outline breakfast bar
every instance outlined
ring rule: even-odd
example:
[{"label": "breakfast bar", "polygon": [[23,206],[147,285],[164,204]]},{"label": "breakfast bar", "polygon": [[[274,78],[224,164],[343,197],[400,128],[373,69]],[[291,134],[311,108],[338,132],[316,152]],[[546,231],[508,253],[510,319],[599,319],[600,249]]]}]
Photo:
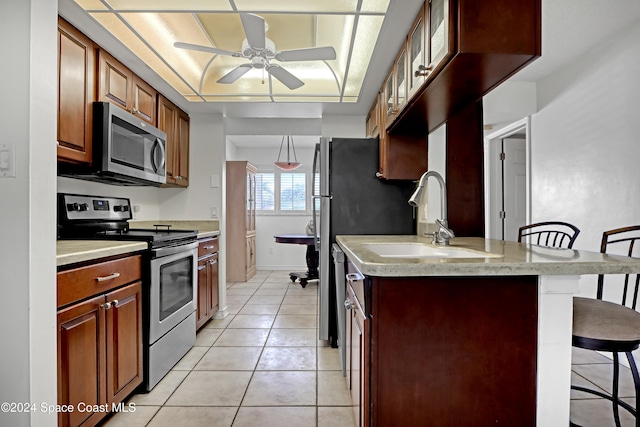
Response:
[{"label": "breakfast bar", "polygon": [[[347,342],[353,343],[355,331],[361,331],[360,351],[347,344],[348,384],[360,392],[352,394],[354,412],[361,425],[386,425],[394,420],[405,425],[425,424],[441,426],[468,425],[535,425],[540,427],[567,426],[569,421],[572,318],[572,296],[579,293],[578,281],[581,275],[631,273],[640,271],[640,259],[568,249],[555,249],[520,243],[479,238],[452,238],[449,246],[432,245],[431,239],[418,236],[343,236],[335,238],[348,259],[347,314]],[[349,376],[359,369],[362,375],[354,384]]]}]

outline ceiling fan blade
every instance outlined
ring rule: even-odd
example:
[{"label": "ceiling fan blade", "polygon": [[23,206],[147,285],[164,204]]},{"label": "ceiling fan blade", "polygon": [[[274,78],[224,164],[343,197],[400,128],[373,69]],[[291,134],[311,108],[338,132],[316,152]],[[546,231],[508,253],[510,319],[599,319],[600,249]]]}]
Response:
[{"label": "ceiling fan blade", "polygon": [[281,67],[277,65],[271,65],[266,68],[267,72],[273,76],[290,89],[293,90],[298,88],[304,85],[304,83],[288,71]]},{"label": "ceiling fan blade", "polygon": [[250,46],[258,50],[264,49],[266,45],[266,37],[265,22],[264,18],[254,14],[244,13],[240,13],[240,16],[247,40]]},{"label": "ceiling fan blade", "polygon": [[245,74],[252,68],[251,64],[244,64],[235,68],[228,73],[217,81],[217,83],[225,84],[229,84],[233,83]]},{"label": "ceiling fan blade", "polygon": [[175,42],[173,47],[184,49],[200,51],[210,53],[234,56],[238,57],[243,56],[237,52],[233,52],[212,47],[205,46],[179,42]]},{"label": "ceiling fan blade", "polygon": [[332,60],[336,58],[336,53],[334,48],[330,46],[325,47],[319,47],[299,49],[287,50],[279,52],[276,54],[275,58],[280,61],[301,61],[324,60]]}]

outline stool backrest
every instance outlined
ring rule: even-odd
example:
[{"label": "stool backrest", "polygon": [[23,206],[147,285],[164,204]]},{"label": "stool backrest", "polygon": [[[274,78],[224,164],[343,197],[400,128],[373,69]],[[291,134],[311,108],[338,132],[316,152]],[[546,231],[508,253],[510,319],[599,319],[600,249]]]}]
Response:
[{"label": "stool backrest", "polygon": [[528,237],[530,243],[547,247],[562,248],[572,248],[573,245],[580,231],[577,227],[569,223],[554,221],[542,222],[523,226],[519,228],[518,242],[522,242],[524,238]]},{"label": "stool backrest", "polygon": [[[601,244],[600,252],[604,254],[614,254],[632,257],[636,258],[640,258],[640,225],[604,231]],[[620,304],[636,309],[640,282],[640,274],[624,274],[624,280],[623,291]],[[602,299],[603,295],[605,276],[601,274],[598,277],[597,299]],[[629,299],[628,294],[630,285],[632,286],[633,294]]]}]

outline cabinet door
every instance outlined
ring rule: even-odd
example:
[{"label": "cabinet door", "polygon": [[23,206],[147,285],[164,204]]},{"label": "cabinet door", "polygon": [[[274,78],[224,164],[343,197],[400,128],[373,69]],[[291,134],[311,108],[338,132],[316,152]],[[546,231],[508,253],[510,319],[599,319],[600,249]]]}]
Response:
[{"label": "cabinet door", "polygon": [[407,89],[409,98],[416,93],[425,81],[426,68],[425,57],[425,44],[424,13],[424,6],[418,14],[410,32],[409,33],[407,43],[407,52],[408,72]]},{"label": "cabinet door", "polygon": [[110,102],[115,104],[128,111],[130,102],[129,97],[132,90],[131,88],[133,76],[131,71],[105,51],[100,49],[98,54],[99,68],[99,76],[98,99],[102,102]]},{"label": "cabinet door", "polygon": [[108,403],[118,403],[122,401],[142,382],[143,370],[142,360],[143,356],[142,345],[142,286],[140,281],[106,294],[106,303],[111,305],[106,311],[107,388]]},{"label": "cabinet door", "polygon": [[362,362],[363,354],[363,333],[364,319],[355,302],[355,298],[350,288],[348,287],[347,298],[349,302],[350,309],[348,325],[347,344],[347,360],[350,391],[352,403],[352,408],[356,425],[363,426],[365,418],[362,411],[365,406],[363,403],[363,393],[364,389],[363,384],[363,366]]},{"label": "cabinet door", "polygon": [[429,0],[428,21],[428,26],[426,29],[426,40],[428,47],[426,50],[428,58],[427,62],[430,75],[434,74],[437,69],[446,62],[446,61],[453,52],[453,45],[454,37],[451,36],[452,26],[449,20],[454,16],[452,8],[454,3],[449,0]]},{"label": "cabinet door", "polygon": [[[98,296],[58,311],[57,322],[58,405],[72,405],[75,409],[80,402],[88,405],[103,405],[107,403],[106,388],[106,346],[105,309],[101,306],[105,301],[104,296]],[[58,417],[58,426],[77,426],[88,420],[93,424],[103,417],[104,413],[81,412],[59,412]]]},{"label": "cabinet door", "polygon": [[252,276],[255,271],[255,235],[253,236],[247,237],[246,242],[246,273],[247,277]]},{"label": "cabinet door", "polygon": [[208,293],[209,286],[208,279],[208,265],[209,257],[198,260],[197,271],[198,288],[196,318],[196,329],[198,329],[204,325],[209,318],[208,315],[208,302],[209,298]]},{"label": "cabinet door", "polygon": [[395,86],[394,81],[394,74],[392,70],[385,81],[383,89],[383,101],[384,121],[385,127],[389,126],[395,116],[395,95],[394,90]]},{"label": "cabinet door", "polygon": [[246,230],[247,234],[255,233],[255,209],[256,203],[255,199],[256,191],[256,177],[254,172],[249,171],[247,172],[246,183],[247,187],[246,192]]},{"label": "cabinet door", "polygon": [[207,308],[208,318],[210,318],[218,311],[219,301],[219,285],[218,276],[219,272],[218,255],[216,252],[207,262],[207,281],[208,287]]},{"label": "cabinet door", "polygon": [[157,92],[149,85],[144,81],[135,75],[132,74],[132,79],[129,111],[137,117],[155,126],[156,126],[156,104]]},{"label": "cabinet door", "polygon": [[92,41],[59,17],[58,24],[58,92],[57,155],[58,159],[89,164],[92,162],[92,150],[93,102],[95,98],[95,46]]},{"label": "cabinet door", "polygon": [[379,136],[379,101],[378,103],[379,96],[377,96],[370,111],[368,116],[366,125],[367,129],[367,137],[374,138]]},{"label": "cabinet door", "polygon": [[172,103],[163,96],[159,95],[158,98],[158,115],[157,119],[158,123],[158,128],[167,134],[166,147],[166,184],[176,184],[175,176],[176,174],[175,163],[177,148],[176,128],[177,124],[178,107]]},{"label": "cabinet door", "polygon": [[176,182],[177,184],[183,187],[188,187],[189,183],[189,166],[190,128],[190,123],[189,116],[181,110],[178,109],[176,138],[177,138],[176,162],[173,168],[177,171]]},{"label": "cabinet door", "polygon": [[395,75],[395,84],[396,102],[394,110],[394,114],[397,116],[407,103],[407,81],[406,50],[402,49],[397,58],[394,65]]}]

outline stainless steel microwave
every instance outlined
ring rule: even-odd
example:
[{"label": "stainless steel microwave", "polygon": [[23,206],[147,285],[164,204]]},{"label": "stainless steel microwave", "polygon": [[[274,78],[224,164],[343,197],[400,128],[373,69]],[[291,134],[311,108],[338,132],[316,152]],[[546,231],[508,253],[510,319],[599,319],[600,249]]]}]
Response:
[{"label": "stainless steel microwave", "polygon": [[62,170],[59,163],[59,174],[76,178],[116,185],[135,186],[145,185],[149,186],[159,186],[166,183],[166,133],[145,122],[117,106],[107,102],[93,102],[93,159],[91,168],[83,170],[75,168],[66,171]]}]

